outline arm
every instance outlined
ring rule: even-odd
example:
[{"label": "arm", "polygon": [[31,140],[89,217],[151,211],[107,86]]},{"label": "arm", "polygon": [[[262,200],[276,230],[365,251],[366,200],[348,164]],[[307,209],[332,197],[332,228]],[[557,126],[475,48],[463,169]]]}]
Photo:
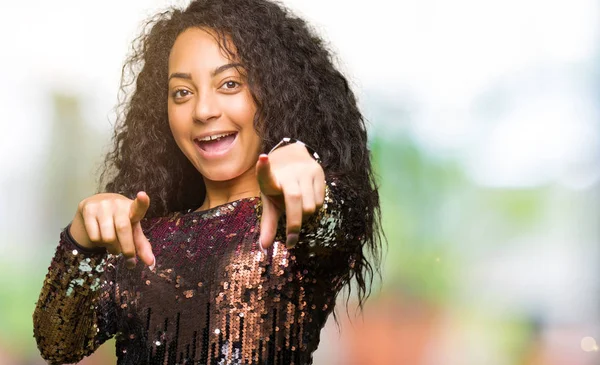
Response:
[{"label": "arm", "polygon": [[[300,230],[298,243],[294,247],[319,255],[329,255],[336,251],[349,253],[360,249],[361,225],[355,226],[358,212],[353,211],[352,194],[337,179],[329,178],[325,185],[324,202],[315,213],[305,219]],[[286,242],[286,220],[284,215],[279,221],[275,241]]]},{"label": "arm", "polygon": [[279,219],[285,211],[286,217],[286,246],[292,247],[298,242],[300,230],[304,221],[315,213],[324,204],[325,190],[325,175],[317,154],[310,154],[308,147],[301,142],[296,142],[271,151],[269,155],[260,154],[256,168],[256,173],[261,192],[262,209],[260,243],[263,249],[270,247],[274,241]]},{"label": "arm", "polygon": [[257,164],[257,176],[262,195],[263,207],[261,221],[261,246],[266,249],[275,241],[285,242],[289,248],[299,245],[311,247],[311,251],[323,251],[329,248],[334,248],[341,240],[346,243],[336,248],[348,252],[360,249],[362,225],[356,224],[361,218],[358,206],[352,207],[354,194],[338,179],[328,176],[326,180],[318,155],[313,149],[299,141],[286,143],[285,139],[270,152],[269,156],[261,155]]},{"label": "arm", "polygon": [[70,235],[68,226],[61,234],[59,244],[46,276],[33,316],[35,338],[42,357],[51,364],[74,363],[93,352],[104,342],[115,334],[114,285],[111,286],[114,275],[113,256],[105,254],[105,249],[87,249],[76,244]]}]

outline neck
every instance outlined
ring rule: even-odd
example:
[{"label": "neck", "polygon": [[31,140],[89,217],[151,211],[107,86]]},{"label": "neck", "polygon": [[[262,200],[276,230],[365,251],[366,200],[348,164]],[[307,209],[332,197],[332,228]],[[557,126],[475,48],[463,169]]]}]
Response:
[{"label": "neck", "polygon": [[206,196],[203,204],[198,210],[205,210],[234,201],[245,198],[260,196],[260,189],[257,180],[254,167],[253,167],[236,178],[226,181],[214,181],[204,178],[204,182],[206,190]]}]

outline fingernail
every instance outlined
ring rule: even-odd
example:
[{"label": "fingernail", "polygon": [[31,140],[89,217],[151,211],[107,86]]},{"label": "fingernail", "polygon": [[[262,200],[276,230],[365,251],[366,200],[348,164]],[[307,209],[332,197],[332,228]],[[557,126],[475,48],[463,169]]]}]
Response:
[{"label": "fingernail", "polygon": [[262,242],[259,238],[259,246],[261,250],[263,253],[263,254],[267,255],[267,250],[263,247]]},{"label": "fingernail", "polygon": [[130,258],[126,260],[126,266],[128,269],[132,269],[136,266],[137,262],[137,259],[135,258]]},{"label": "fingernail", "polygon": [[297,233],[292,233],[288,234],[286,242],[286,247],[289,248],[293,248],[296,244],[298,242],[299,236]]},{"label": "fingernail", "polygon": [[152,265],[149,266],[150,271],[154,271],[154,270],[156,263],[156,259],[157,258],[153,257],[153,261]]}]

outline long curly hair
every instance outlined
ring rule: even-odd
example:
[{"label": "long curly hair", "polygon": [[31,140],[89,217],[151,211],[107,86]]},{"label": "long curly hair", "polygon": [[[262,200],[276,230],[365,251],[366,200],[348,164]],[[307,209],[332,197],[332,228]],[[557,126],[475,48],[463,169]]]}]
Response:
[{"label": "long curly hair", "polygon": [[[205,197],[203,178],[177,146],[170,130],[167,111],[169,53],[178,35],[190,27],[209,28],[215,32],[222,48],[230,57],[236,57],[245,67],[249,87],[258,109],[253,123],[262,141],[263,151],[267,151],[284,137],[291,136],[311,145],[321,155],[323,168],[329,179],[334,178],[354,193],[353,211],[360,215],[362,237],[354,255],[354,263],[347,280],[356,279],[360,308],[370,293],[370,285],[380,265],[382,234],[381,230],[379,197],[371,164],[364,119],[346,79],[333,65],[332,57],[324,43],[303,21],[278,4],[265,0],[196,0],[184,10],[171,9],[157,15],[147,22],[141,35],[134,40],[131,53],[123,67],[116,124],[113,139],[113,147],[106,157],[100,180],[100,191],[119,193],[131,197],[143,189],[152,199],[147,218],[201,206]],[[228,39],[234,44],[235,52],[228,48]]]}]

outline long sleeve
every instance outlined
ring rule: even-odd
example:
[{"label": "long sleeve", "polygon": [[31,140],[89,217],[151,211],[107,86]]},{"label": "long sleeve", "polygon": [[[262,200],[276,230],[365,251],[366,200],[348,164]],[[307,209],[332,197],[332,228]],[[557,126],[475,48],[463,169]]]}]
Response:
[{"label": "long sleeve", "polygon": [[[358,209],[353,206],[353,196],[350,190],[341,186],[337,179],[330,179],[325,186],[325,196],[324,203],[319,210],[303,222],[298,241],[295,250],[305,249],[311,252],[310,256],[319,255],[330,255],[336,252],[354,252],[360,248],[360,239],[362,235],[362,224],[357,224],[360,219]],[[285,213],[279,221],[276,241],[285,242],[286,223]]]},{"label": "long sleeve", "polygon": [[67,227],[61,234],[59,243],[45,279],[33,316],[35,338],[42,357],[51,364],[75,363],[95,351],[101,344],[114,335],[115,331],[114,285],[112,280],[114,273],[113,256],[96,250],[86,250],[76,244],[70,235]]}]

